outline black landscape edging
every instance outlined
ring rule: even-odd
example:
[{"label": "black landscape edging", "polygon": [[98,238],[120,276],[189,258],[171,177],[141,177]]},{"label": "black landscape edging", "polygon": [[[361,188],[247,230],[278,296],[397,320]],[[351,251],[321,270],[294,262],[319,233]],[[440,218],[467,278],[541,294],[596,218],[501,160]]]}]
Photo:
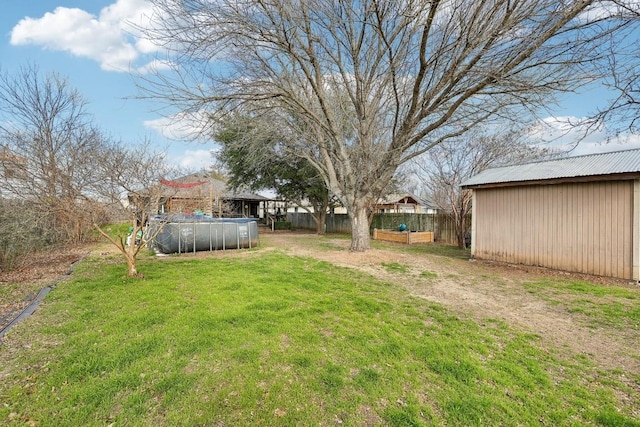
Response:
[{"label": "black landscape edging", "polygon": [[[18,315],[0,329],[0,347],[2,344],[1,340],[7,331],[13,326],[34,313],[40,304],[52,289],[53,290],[56,286],[63,278],[63,277],[71,275],[75,267],[75,265],[82,261],[87,256],[85,255],[75,262],[71,264],[69,270],[64,275],[59,277],[54,283],[41,289],[36,296],[25,308],[20,311]],[[9,313],[3,320],[17,311],[16,310]]]},{"label": "black landscape edging", "polygon": [[[5,332],[11,328],[15,324],[34,313],[37,308],[46,295],[54,288],[52,286],[48,286],[41,289],[36,297],[32,300],[30,304],[26,307],[12,320],[0,329],[0,339],[4,336]],[[0,346],[2,343],[0,340]]]}]

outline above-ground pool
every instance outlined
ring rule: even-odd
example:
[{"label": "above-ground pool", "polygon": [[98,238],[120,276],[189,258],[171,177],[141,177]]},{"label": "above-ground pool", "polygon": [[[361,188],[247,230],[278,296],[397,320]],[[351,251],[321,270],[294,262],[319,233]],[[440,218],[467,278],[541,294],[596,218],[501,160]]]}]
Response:
[{"label": "above-ground pool", "polygon": [[151,218],[147,235],[153,236],[158,228],[163,227],[152,240],[149,245],[158,252],[165,254],[248,248],[257,247],[259,242],[257,222],[256,218],[214,218],[198,215],[182,215],[178,217],[155,217]]}]

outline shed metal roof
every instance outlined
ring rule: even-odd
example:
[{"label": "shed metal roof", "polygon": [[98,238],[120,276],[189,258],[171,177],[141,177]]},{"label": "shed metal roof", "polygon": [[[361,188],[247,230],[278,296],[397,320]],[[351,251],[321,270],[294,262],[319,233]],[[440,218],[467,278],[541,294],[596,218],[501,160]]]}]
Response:
[{"label": "shed metal roof", "polygon": [[627,150],[578,156],[488,169],[462,182],[461,187],[472,187],[493,184],[501,184],[569,178],[596,176],[640,172],[640,149]]}]

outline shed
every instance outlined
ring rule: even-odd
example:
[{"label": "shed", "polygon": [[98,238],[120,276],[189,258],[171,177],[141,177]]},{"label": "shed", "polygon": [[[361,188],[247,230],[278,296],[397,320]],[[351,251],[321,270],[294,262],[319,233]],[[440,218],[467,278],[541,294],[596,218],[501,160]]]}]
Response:
[{"label": "shed", "polygon": [[483,259],[548,267],[561,270],[634,280],[640,280],[640,149],[571,157],[489,169],[462,182],[462,188],[473,190],[472,225],[472,256]]}]

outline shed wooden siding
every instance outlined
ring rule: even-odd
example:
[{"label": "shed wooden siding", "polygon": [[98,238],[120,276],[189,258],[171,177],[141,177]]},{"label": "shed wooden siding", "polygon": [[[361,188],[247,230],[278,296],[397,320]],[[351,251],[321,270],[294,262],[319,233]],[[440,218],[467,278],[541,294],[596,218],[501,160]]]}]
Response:
[{"label": "shed wooden siding", "polygon": [[514,263],[543,266],[558,269],[628,279],[633,278],[634,180],[504,187],[474,190],[474,224],[473,255],[479,258]]}]

